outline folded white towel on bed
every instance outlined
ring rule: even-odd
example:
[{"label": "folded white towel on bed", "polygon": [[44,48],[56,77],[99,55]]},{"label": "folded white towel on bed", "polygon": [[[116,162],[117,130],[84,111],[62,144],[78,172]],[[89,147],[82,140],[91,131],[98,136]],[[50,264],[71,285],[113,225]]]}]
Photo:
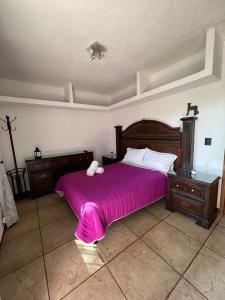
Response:
[{"label": "folded white towel on bed", "polygon": [[104,168],[102,167],[97,167],[96,172],[97,174],[101,174],[104,173]]},{"label": "folded white towel on bed", "polygon": [[98,161],[92,161],[91,165],[90,166],[87,170],[87,175],[89,176],[93,176],[95,173],[98,166]]}]

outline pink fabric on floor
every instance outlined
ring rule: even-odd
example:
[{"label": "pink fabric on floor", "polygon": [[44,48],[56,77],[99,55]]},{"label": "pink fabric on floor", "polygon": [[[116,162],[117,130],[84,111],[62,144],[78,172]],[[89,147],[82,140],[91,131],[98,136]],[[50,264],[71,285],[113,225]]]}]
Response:
[{"label": "pink fabric on floor", "polygon": [[105,171],[103,174],[96,174],[92,177],[86,175],[86,171],[75,172],[62,176],[57,183],[56,190],[64,193],[65,198],[79,220],[75,233],[76,237],[87,243],[91,243],[104,237],[106,229],[112,222],[121,218],[165,196],[167,192],[167,177],[158,172],[121,163],[116,163],[104,167]]}]

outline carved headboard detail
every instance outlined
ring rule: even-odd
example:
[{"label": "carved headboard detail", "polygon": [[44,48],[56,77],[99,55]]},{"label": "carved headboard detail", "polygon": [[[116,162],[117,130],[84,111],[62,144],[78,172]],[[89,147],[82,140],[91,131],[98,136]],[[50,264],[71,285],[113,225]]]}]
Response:
[{"label": "carved headboard detail", "polygon": [[[153,150],[161,152],[164,152],[176,154],[178,158],[175,163],[175,168],[179,168],[185,166],[185,168],[193,168],[193,156],[194,144],[188,142],[194,140],[193,136],[194,134],[194,124],[197,117],[191,118],[183,118],[183,128],[187,129],[182,132],[180,127],[174,128],[164,123],[154,120],[145,120],[139,121],[130,125],[127,129],[123,131],[121,126],[115,126],[116,132],[116,148],[117,156],[120,160],[123,158],[126,152],[127,147],[136,148],[143,148],[148,147]],[[192,125],[191,130],[189,125]]]}]

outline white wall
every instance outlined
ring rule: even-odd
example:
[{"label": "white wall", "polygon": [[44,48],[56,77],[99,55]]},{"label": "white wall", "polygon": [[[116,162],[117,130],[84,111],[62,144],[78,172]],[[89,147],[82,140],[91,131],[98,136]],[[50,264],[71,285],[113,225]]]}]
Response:
[{"label": "white wall", "polygon": [[[220,81],[201,88],[195,89],[142,104],[114,111],[112,115],[113,125],[123,125],[124,129],[129,125],[136,121],[143,119],[153,119],[162,121],[172,126],[182,126],[180,119],[186,111],[187,103],[189,101],[198,105],[200,113],[196,122],[195,147],[194,165],[196,169],[209,173],[221,175],[222,173],[223,156],[225,145],[225,83]],[[204,146],[204,137],[212,137],[212,146]],[[114,137],[112,137],[112,141],[114,141]]]},{"label": "white wall", "polygon": [[13,80],[1,79],[0,80],[0,95],[3,96],[9,96],[20,97],[29,98],[42,99],[60,101],[65,101],[64,89],[63,85],[62,87],[45,85],[26,82]]},{"label": "white wall", "polygon": [[[78,150],[93,150],[96,158],[100,160],[102,153],[107,153],[111,150],[110,146],[109,129],[111,126],[110,118],[108,113],[92,112],[71,110],[52,108],[44,108],[18,105],[0,104],[0,115],[3,116],[7,114],[12,117],[17,115],[17,119],[15,122],[17,129],[13,134],[14,141],[17,157],[19,167],[25,166],[24,161],[25,157],[32,157],[35,146],[39,146],[43,153],[60,153]],[[7,169],[15,167],[13,166],[12,153],[8,133],[0,130],[0,141],[2,148],[5,165]]]}]

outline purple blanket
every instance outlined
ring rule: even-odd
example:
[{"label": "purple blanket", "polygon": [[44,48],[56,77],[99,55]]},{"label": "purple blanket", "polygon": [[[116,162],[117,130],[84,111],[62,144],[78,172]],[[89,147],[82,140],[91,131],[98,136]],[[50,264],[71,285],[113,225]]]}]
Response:
[{"label": "purple blanket", "polygon": [[132,166],[121,163],[116,163],[104,167],[105,171],[103,174],[96,174],[92,177],[87,176],[85,171],[76,172],[64,175],[59,180],[56,187],[56,191],[60,191],[64,193],[64,197],[78,218],[79,221],[75,231],[75,234],[77,238],[87,243],[91,243],[103,238],[107,227],[113,222],[165,196],[167,192],[167,177],[159,172]]}]

